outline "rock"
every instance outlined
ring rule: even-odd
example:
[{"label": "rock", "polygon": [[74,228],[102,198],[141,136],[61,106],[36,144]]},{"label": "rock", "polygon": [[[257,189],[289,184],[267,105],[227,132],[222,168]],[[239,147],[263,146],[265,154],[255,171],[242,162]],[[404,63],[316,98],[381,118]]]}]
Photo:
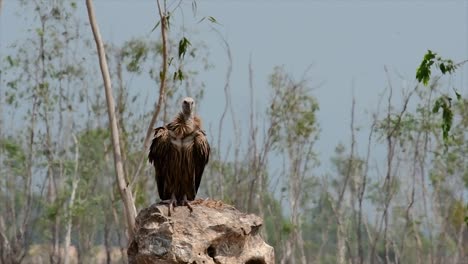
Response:
[{"label": "rock", "polygon": [[256,215],[243,213],[234,208],[219,201],[201,199],[191,202],[194,212],[190,212],[187,206],[177,206],[169,218],[168,213],[168,205],[154,204],[140,211],[136,219],[136,234],[128,249],[129,264],[152,263],[164,263],[171,264],[178,263],[201,264],[274,264],[274,251],[272,247],[266,244],[259,234],[259,230],[263,223],[262,219]]}]

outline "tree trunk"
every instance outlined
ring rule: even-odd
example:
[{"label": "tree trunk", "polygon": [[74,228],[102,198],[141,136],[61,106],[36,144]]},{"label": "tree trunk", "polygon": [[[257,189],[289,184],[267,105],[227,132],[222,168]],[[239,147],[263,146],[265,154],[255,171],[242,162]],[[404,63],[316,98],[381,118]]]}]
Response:
[{"label": "tree trunk", "polygon": [[106,256],[106,263],[109,264],[111,263],[111,249],[109,241],[109,237],[110,233],[109,231],[110,227],[108,223],[104,225],[104,241]]},{"label": "tree trunk", "polygon": [[340,264],[345,264],[346,262],[346,248],[345,237],[346,233],[344,223],[343,225],[342,213],[340,208],[338,208],[337,217],[338,218],[337,225],[337,263]]},{"label": "tree trunk", "polygon": [[74,202],[76,191],[79,181],[78,167],[79,153],[79,147],[77,139],[75,135],[73,135],[73,137],[75,144],[75,163],[74,174],[72,182],[72,189],[68,206],[67,215],[66,233],[64,245],[64,264],[69,264],[69,249],[71,241],[72,218],[72,210]]},{"label": "tree trunk", "polygon": [[109,123],[111,130],[114,155],[114,164],[116,172],[116,178],[123,203],[124,203],[125,215],[127,222],[127,232],[130,240],[133,239],[134,233],[136,210],[132,193],[126,181],[123,168],[118,126],[115,111],[115,104],[112,92],[111,81],[104,47],[96,20],[92,0],[86,0],[86,4],[88,11],[89,20],[96,44],[99,60],[102,76],[103,78],[109,118]]}]

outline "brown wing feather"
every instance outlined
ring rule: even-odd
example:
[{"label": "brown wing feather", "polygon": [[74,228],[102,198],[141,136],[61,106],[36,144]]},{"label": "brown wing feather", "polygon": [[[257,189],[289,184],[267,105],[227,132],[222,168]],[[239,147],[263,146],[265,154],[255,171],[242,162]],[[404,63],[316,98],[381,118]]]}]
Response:
[{"label": "brown wing feather", "polygon": [[155,175],[159,196],[161,200],[166,200],[171,198],[171,194],[165,191],[167,182],[168,172],[168,151],[170,150],[171,144],[168,129],[164,127],[159,127],[154,130],[154,135],[148,156],[149,162],[153,164],[155,168]]},{"label": "brown wing feather", "polygon": [[197,130],[202,130],[202,122],[201,118],[197,115],[195,115],[193,119],[194,121],[194,129]]},{"label": "brown wing feather", "polygon": [[205,132],[201,130],[195,132],[196,134],[194,140],[193,151],[192,149],[193,164],[195,172],[195,196],[197,192],[201,181],[201,180],[204,169],[209,160],[210,150],[210,146],[207,140]]}]

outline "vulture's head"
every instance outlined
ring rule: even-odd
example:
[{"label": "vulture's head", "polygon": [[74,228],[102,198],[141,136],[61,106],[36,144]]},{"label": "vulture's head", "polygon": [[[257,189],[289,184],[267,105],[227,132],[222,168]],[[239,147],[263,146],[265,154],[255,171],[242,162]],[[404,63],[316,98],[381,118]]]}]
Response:
[{"label": "vulture's head", "polygon": [[182,111],[186,117],[192,115],[194,107],[194,102],[193,98],[189,97],[185,97],[182,102]]}]

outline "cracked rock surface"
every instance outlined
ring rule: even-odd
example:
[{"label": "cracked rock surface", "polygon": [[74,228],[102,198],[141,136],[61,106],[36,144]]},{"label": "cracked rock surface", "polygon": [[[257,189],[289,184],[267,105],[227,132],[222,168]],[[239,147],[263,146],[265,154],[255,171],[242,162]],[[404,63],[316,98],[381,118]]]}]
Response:
[{"label": "cracked rock surface", "polygon": [[129,264],[152,263],[164,263],[171,264],[178,263],[201,264],[274,264],[274,251],[272,247],[266,244],[259,234],[259,230],[263,223],[262,219],[256,215],[243,213],[234,208],[219,201],[209,200],[198,200],[191,202],[193,213],[185,206],[176,207],[171,216],[168,216],[168,205],[154,204],[140,211],[136,219],[136,234],[128,249]]}]

